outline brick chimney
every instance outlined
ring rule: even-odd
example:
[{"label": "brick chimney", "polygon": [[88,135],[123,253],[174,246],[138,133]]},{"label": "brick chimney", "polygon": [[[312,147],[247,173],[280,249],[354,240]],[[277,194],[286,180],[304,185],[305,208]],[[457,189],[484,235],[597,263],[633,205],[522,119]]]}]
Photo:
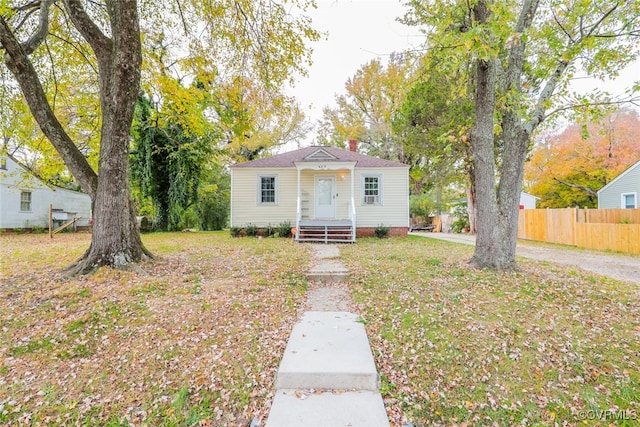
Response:
[{"label": "brick chimney", "polygon": [[349,142],[349,150],[352,152],[357,152],[357,140],[354,139],[350,139]]}]

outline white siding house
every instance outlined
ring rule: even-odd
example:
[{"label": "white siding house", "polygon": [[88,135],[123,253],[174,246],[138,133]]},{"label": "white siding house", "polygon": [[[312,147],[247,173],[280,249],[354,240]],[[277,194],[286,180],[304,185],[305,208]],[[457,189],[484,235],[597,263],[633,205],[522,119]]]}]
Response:
[{"label": "white siding house", "polygon": [[389,228],[391,234],[406,235],[409,224],[409,191],[408,166],[398,162],[380,159],[355,152],[355,143],[350,151],[334,147],[312,146],[262,159],[231,166],[231,213],[230,226],[243,227],[251,224],[261,228],[278,225],[284,222],[290,222],[297,232],[297,240],[343,240],[354,241],[357,236],[371,235],[376,227],[382,225]]},{"label": "white siding house", "polygon": [[519,206],[520,204],[520,209],[536,209],[536,205],[537,201],[539,198],[530,194],[525,192],[521,192]]},{"label": "white siding house", "polygon": [[640,161],[623,172],[617,177],[598,191],[598,209],[615,208],[640,208],[640,201],[638,198],[640,195]]},{"label": "white siding house", "polygon": [[86,194],[53,186],[46,185],[22,168],[9,158],[0,157],[0,229],[28,229],[36,227],[48,228],[49,206],[53,206],[53,218],[58,223],[64,223],[77,217],[81,218],[75,225],[80,226],[89,226],[91,207],[90,197]]}]

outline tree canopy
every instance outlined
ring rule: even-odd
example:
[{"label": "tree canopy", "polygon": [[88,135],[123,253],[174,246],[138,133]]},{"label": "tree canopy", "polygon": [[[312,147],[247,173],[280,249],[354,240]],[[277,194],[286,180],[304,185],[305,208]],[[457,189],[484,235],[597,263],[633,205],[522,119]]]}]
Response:
[{"label": "tree canopy", "polygon": [[575,206],[597,208],[597,191],[640,159],[640,118],[635,110],[628,109],[614,112],[599,120],[583,124],[577,123],[571,124],[559,133],[545,133],[540,135],[529,160],[525,166],[525,180],[531,193],[539,197],[538,208],[561,208]]},{"label": "tree canopy", "polygon": [[[76,271],[85,272],[101,265],[124,267],[148,254],[141,243],[135,220],[135,208],[130,197],[128,174],[131,122],[141,85],[161,109],[168,105],[174,114],[167,122],[179,127],[185,137],[207,134],[209,123],[217,118],[213,104],[197,102],[213,93],[225,93],[224,87],[246,78],[257,92],[273,99],[282,99],[281,89],[295,72],[303,72],[309,61],[307,41],[319,38],[304,14],[290,14],[288,7],[296,7],[303,11],[313,2],[295,1],[287,6],[272,1],[242,0],[203,3],[196,1],[162,3],[130,0],[108,0],[92,2],[77,0],[46,0],[38,1],[0,0],[0,45],[6,67],[0,67],[3,95],[1,129],[5,149],[33,157],[37,161],[51,157],[53,152],[38,151],[39,138],[19,138],[33,134],[33,125],[17,132],[10,127],[24,122],[26,105],[42,131],[83,190],[91,196],[94,206],[94,230],[91,247]],[[249,128],[259,128],[252,116]]]},{"label": "tree canopy", "polygon": [[[515,250],[519,194],[521,190],[525,160],[531,145],[531,136],[548,117],[559,111],[593,103],[589,97],[572,97],[570,83],[573,76],[579,71],[601,78],[614,75],[637,57],[639,47],[637,41],[640,31],[640,6],[637,2],[561,0],[527,0],[523,2],[496,2],[487,0],[438,2],[410,1],[411,10],[405,18],[406,22],[421,26],[427,36],[428,49],[441,50],[451,64],[473,64],[475,69],[470,75],[475,87],[475,111],[474,125],[471,131],[474,183],[477,199],[478,233],[475,252],[472,262],[475,266],[505,269],[515,268]],[[612,100],[603,98],[604,93],[596,93],[604,103]],[[566,100],[576,98],[580,104],[572,104]]]},{"label": "tree canopy", "polygon": [[342,146],[350,139],[357,139],[361,144],[362,151],[368,154],[388,159],[405,161],[402,142],[392,130],[392,120],[404,101],[411,84],[413,65],[415,61],[410,55],[391,55],[386,66],[377,58],[363,65],[345,84],[346,94],[336,96],[336,108],[326,107],[323,111],[323,117],[320,128],[320,141],[333,145]]}]

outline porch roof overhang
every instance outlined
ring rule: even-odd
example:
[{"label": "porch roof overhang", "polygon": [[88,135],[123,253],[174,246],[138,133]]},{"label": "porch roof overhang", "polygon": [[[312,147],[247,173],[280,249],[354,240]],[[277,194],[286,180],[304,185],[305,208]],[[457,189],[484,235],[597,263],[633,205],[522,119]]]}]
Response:
[{"label": "porch roof overhang", "polygon": [[315,170],[319,171],[328,170],[340,170],[347,169],[353,171],[358,161],[296,161],[294,163],[298,171],[305,170]]}]

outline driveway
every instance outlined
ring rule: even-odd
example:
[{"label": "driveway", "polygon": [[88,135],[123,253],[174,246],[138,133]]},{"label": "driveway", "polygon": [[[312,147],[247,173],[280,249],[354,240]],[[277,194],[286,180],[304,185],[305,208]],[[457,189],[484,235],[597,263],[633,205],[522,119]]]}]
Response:
[{"label": "driveway", "polygon": [[[640,257],[618,254],[609,254],[585,250],[574,250],[529,244],[518,241],[516,252],[518,256],[573,266],[605,276],[616,279],[640,284]],[[475,236],[462,234],[444,233],[433,233],[413,232],[412,235],[471,245],[475,245]]]}]

